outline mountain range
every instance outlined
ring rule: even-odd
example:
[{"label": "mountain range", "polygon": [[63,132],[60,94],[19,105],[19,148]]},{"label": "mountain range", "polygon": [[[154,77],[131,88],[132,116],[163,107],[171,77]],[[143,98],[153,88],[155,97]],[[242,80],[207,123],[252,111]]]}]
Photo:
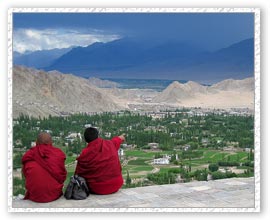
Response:
[{"label": "mountain range", "polygon": [[22,53],[14,52],[13,55],[13,60],[14,64],[19,65],[23,65],[28,67],[37,68],[44,68],[48,66],[52,65],[52,63],[63,55],[71,50],[73,48],[64,48],[62,49],[40,50],[38,51]]},{"label": "mountain range", "polygon": [[[254,39],[252,38],[241,41],[227,47],[211,52],[205,50],[190,44],[183,42],[172,41],[159,43],[147,42],[140,39],[125,38],[105,43],[98,42],[86,47],[74,47],[56,58],[52,58],[49,62],[41,64],[42,58],[37,58],[36,62],[32,59],[33,67],[38,68],[42,67],[45,71],[56,70],[65,73],[71,73],[75,75],[87,78],[91,77],[102,78],[118,78],[129,79],[133,78],[140,79],[162,79],[191,80],[203,83],[214,83],[228,78],[241,79],[254,76]],[[20,62],[25,59],[23,55],[18,63],[18,59],[14,59],[14,64],[29,66],[26,61]],[[30,57],[30,54],[24,56]]]},{"label": "mountain range", "polygon": [[15,118],[22,114],[38,117],[46,117],[50,115],[65,115],[77,113],[105,112],[109,111],[130,110],[136,110],[136,106],[140,106],[141,110],[145,107],[153,110],[158,106],[167,107],[165,106],[182,107],[196,107],[219,108],[254,108],[254,78],[248,78],[241,80],[228,79],[209,86],[202,85],[196,82],[190,81],[186,83],[181,83],[177,81],[173,82],[161,92],[151,89],[125,89],[117,88],[117,84],[93,78],[87,79],[68,74],[64,74],[56,71],[46,72],[36,69],[19,66],[13,67],[13,117]]}]

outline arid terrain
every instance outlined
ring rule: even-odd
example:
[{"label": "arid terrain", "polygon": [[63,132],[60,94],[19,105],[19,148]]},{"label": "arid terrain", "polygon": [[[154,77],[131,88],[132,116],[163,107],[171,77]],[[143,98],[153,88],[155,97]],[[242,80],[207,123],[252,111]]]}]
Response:
[{"label": "arid terrain", "polygon": [[102,80],[94,78],[87,79],[68,74],[64,74],[54,71],[48,72],[19,66],[15,66],[13,70],[13,117],[17,117],[21,114],[25,114],[36,117],[40,116],[45,118],[49,115],[64,115],[76,113],[82,113],[101,112],[125,110],[134,110],[138,105],[147,110],[151,109],[156,110],[160,107],[191,107],[214,108],[249,108],[253,109],[254,101],[254,78],[248,78],[241,80],[228,79],[209,86],[205,86],[193,81],[182,83],[175,81],[162,91],[158,91],[151,89],[123,89],[118,87],[117,83],[111,82],[107,80]]}]

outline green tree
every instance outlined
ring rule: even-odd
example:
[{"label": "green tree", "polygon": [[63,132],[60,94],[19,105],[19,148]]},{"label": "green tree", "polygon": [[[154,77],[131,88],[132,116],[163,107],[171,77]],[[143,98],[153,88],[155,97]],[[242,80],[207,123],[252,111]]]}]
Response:
[{"label": "green tree", "polygon": [[129,171],[127,170],[126,184],[128,187],[130,186],[132,181],[129,174]]},{"label": "green tree", "polygon": [[214,163],[210,163],[212,164],[209,164],[208,169],[212,172],[214,172],[218,170],[219,168],[218,164]]},{"label": "green tree", "polygon": [[13,157],[13,168],[21,168],[22,166],[22,153],[17,153],[19,154],[15,154]]}]

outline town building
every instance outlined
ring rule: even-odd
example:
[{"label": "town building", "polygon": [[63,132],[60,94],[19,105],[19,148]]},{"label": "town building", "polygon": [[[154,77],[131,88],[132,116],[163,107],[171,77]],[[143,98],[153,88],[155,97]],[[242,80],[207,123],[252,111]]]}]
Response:
[{"label": "town building", "polygon": [[160,165],[168,165],[169,163],[169,159],[167,158],[156,158],[158,159],[154,159],[153,164]]},{"label": "town building", "polygon": [[148,143],[148,146],[153,150],[159,149],[159,143]]},{"label": "town building", "polygon": [[121,147],[118,151],[118,155],[121,159],[122,156],[124,156],[124,151]]}]

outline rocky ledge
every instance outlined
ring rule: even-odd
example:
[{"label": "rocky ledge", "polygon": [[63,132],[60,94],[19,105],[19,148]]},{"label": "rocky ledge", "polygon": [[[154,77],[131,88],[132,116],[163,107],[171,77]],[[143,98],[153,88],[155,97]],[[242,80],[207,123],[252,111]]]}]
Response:
[{"label": "rocky ledge", "polygon": [[230,179],[225,179],[205,182],[203,181],[164,185],[160,185],[136,188],[122,189],[117,193],[109,195],[95,195],[91,194],[86,200],[77,201],[73,200],[67,200],[63,197],[55,201],[48,203],[37,203],[26,200],[17,199],[13,199],[10,211],[62,211],[69,210],[65,208],[73,208],[73,211],[98,211],[102,210],[109,211],[124,211],[141,210],[145,211],[150,210],[147,208],[164,208],[164,211],[173,210],[176,208],[190,208],[202,210],[205,208],[219,208],[223,209],[230,208],[244,208],[248,211],[249,208],[255,208],[255,183],[254,178],[232,178]]}]

